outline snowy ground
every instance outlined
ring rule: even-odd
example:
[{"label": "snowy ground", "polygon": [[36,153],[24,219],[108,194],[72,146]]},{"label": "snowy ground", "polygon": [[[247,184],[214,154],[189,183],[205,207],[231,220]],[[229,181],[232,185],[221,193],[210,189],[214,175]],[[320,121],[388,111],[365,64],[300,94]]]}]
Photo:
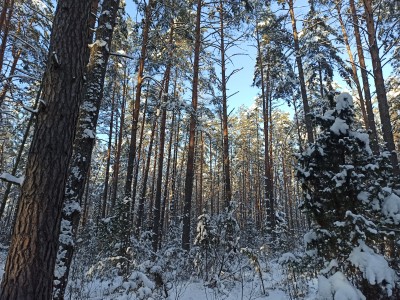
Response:
[{"label": "snowy ground", "polygon": [[[258,299],[271,300],[284,300],[301,299],[294,297],[290,297],[290,290],[285,284],[285,280],[286,276],[278,263],[270,262],[269,261],[267,271],[263,273],[264,288],[267,294],[263,294],[261,282],[258,277],[253,274],[245,273],[240,278],[236,278],[231,281],[225,281],[217,288],[208,288],[202,281],[174,282],[168,292],[168,298],[162,299],[177,300],[215,300],[219,299],[228,300],[254,300]],[[79,284],[79,279],[73,284],[81,286],[81,291],[70,298],[68,294],[68,299],[115,300],[128,300],[141,299],[130,295],[117,295],[109,290],[120,284],[120,279],[116,278],[110,281],[103,281],[95,280]],[[0,245],[0,279],[3,275],[7,249]],[[307,300],[315,299],[316,281],[308,283],[309,288],[308,295],[300,298]],[[144,296],[142,299],[155,299]]]}]

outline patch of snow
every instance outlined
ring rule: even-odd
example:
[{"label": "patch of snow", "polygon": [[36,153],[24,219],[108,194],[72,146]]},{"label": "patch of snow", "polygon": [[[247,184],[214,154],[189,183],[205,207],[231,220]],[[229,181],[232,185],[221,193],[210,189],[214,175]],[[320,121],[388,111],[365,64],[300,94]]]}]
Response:
[{"label": "patch of snow", "polygon": [[338,271],[330,277],[328,278],[322,275],[318,277],[318,292],[317,299],[332,300],[366,300],[365,296],[356,288],[349,282],[342,272]]},{"label": "patch of snow", "polygon": [[385,258],[381,255],[374,252],[374,250],[367,246],[364,241],[360,240],[359,242],[359,246],[353,249],[349,256],[349,261],[363,273],[363,277],[372,285],[385,283],[387,290],[389,296],[391,296],[392,289],[395,285],[395,281],[397,277],[394,270],[390,268]]},{"label": "patch of snow", "polygon": [[382,209],[382,213],[393,220],[394,224],[398,225],[400,222],[400,197],[394,193],[391,193],[389,196],[385,197],[383,202]]},{"label": "patch of snow", "polygon": [[347,133],[349,129],[349,125],[346,122],[346,121],[338,117],[337,119],[336,117],[334,124],[330,127],[330,131],[337,135],[344,134],[346,134]]}]

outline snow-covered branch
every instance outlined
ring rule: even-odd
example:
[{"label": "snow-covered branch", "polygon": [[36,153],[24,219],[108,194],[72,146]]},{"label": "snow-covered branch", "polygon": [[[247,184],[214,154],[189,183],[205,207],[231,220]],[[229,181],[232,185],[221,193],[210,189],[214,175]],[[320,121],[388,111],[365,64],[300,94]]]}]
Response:
[{"label": "snow-covered branch", "polygon": [[24,180],[24,176],[18,177],[16,177],[10,174],[6,173],[2,173],[0,176],[0,179],[10,183],[15,184],[22,186]]}]

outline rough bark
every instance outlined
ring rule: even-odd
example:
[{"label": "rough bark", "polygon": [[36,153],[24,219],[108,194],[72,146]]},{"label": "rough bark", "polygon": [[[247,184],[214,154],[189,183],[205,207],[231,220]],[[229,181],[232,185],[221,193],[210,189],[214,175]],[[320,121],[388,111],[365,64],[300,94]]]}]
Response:
[{"label": "rough bark", "polygon": [[184,206],[183,223],[182,244],[182,248],[186,250],[190,250],[190,231],[192,198],[194,175],[195,144],[196,126],[197,118],[198,92],[199,69],[201,38],[201,20],[202,0],[197,0],[196,25],[195,34],[194,55],[193,70],[192,93],[192,110],[190,115],[189,132],[189,142],[187,156],[186,174],[185,183],[185,193]]},{"label": "rough bark", "polygon": [[43,97],[44,102],[39,108],[38,118],[29,153],[25,176],[15,225],[0,291],[0,299],[52,299],[53,274],[57,251],[59,230],[69,164],[72,153],[72,148],[83,83],[84,71],[89,55],[87,40],[88,21],[91,1],[87,0],[71,0],[58,3],[53,24],[48,61],[44,75],[43,86]]},{"label": "rough bark", "polygon": [[[69,273],[74,251],[74,240],[79,223],[81,210],[80,205],[84,193],[85,183],[87,180],[90,167],[92,153],[95,143],[95,136],[100,107],[103,96],[105,75],[109,56],[109,49],[111,45],[112,36],[119,5],[119,0],[104,0],[102,7],[102,12],[99,18],[98,26],[96,32],[96,41],[91,45],[89,62],[85,74],[86,80],[83,87],[82,99],[74,143],[73,154],[70,165],[62,214],[61,230],[61,236],[55,271],[55,278],[53,296],[54,299],[64,299],[64,295],[68,280]],[[96,4],[92,9],[92,11],[98,10]],[[93,38],[89,36],[90,42]],[[94,25],[93,23],[88,26]]]}]

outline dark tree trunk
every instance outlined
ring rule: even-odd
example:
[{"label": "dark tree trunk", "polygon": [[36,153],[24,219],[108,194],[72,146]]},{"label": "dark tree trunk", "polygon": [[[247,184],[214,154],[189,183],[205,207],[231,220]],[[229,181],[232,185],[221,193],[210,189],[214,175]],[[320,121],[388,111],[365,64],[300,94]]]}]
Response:
[{"label": "dark tree trunk", "polygon": [[[158,161],[158,168],[155,199],[154,203],[153,216],[153,239],[152,244],[154,252],[155,250],[156,252],[159,244],[160,234],[160,228],[162,228],[162,223],[160,223],[161,217],[161,202],[163,169],[164,153],[165,142],[166,120],[167,111],[165,106],[163,94],[168,95],[170,76],[171,66],[171,62],[169,62],[166,69],[164,78],[165,77],[163,90],[160,96],[160,107],[161,111],[160,132],[159,144]],[[172,51],[169,51],[169,57],[172,58],[173,40],[174,29],[172,22],[171,25],[168,45]]]},{"label": "dark tree trunk", "polygon": [[111,101],[112,101],[111,106],[111,113],[110,124],[109,129],[107,154],[106,165],[104,184],[104,188],[102,198],[102,203],[100,211],[101,213],[101,218],[105,218],[106,214],[107,204],[108,195],[109,183],[110,172],[111,156],[112,140],[114,121],[115,106],[116,88],[114,83],[112,98]]},{"label": "dark tree trunk", "polygon": [[189,143],[188,148],[185,184],[185,193],[184,206],[183,223],[182,244],[182,248],[186,250],[190,250],[190,231],[192,198],[194,174],[195,144],[196,126],[197,118],[198,92],[199,68],[200,55],[201,37],[201,16],[202,2],[201,0],[197,0],[196,26],[195,33],[194,57],[193,68],[192,95],[192,110],[190,115],[189,134]]},{"label": "dark tree trunk", "polygon": [[[95,135],[100,107],[103,96],[105,74],[107,66],[113,31],[115,24],[119,2],[115,0],[105,0],[102,5],[102,12],[108,11],[109,13],[102,13],[100,16],[96,33],[96,42],[92,44],[90,56],[85,75],[86,79],[83,87],[82,100],[74,144],[73,155],[71,161],[69,175],[67,180],[66,191],[64,202],[64,207],[62,213],[62,225],[60,229],[62,235],[57,256],[57,262],[55,272],[55,278],[53,295],[54,299],[64,299],[64,295],[68,280],[69,273],[74,251],[74,241],[80,218],[80,204],[84,193],[85,183],[88,179],[92,153],[95,143]],[[97,10],[97,6],[93,5],[92,12]],[[89,26],[94,26],[93,20]],[[93,37],[89,35],[89,41]],[[99,2],[93,1],[94,5]]]},{"label": "dark tree trunk", "polygon": [[[6,1],[1,13],[0,18],[0,22],[1,28],[3,33],[2,40],[0,47],[0,74],[1,74],[4,58],[8,37],[10,27],[11,19],[13,14],[14,8],[14,0],[9,0],[11,1],[4,0]],[[2,102],[0,102],[0,107],[2,104]]]},{"label": "dark tree trunk", "polygon": [[137,216],[136,229],[136,235],[138,239],[142,230],[144,213],[145,213],[144,208],[148,179],[149,171],[151,162],[152,152],[152,148],[153,146],[157,123],[157,118],[155,115],[154,117],[151,134],[147,157],[147,161],[146,163],[143,177],[142,188],[141,192],[139,196],[139,203]]},{"label": "dark tree trunk", "polygon": [[338,18],[341,28],[343,36],[343,38],[349,58],[350,64],[351,64],[352,74],[353,80],[356,86],[357,91],[359,98],[364,124],[367,130],[369,129],[369,124],[363,95],[360,82],[359,79],[354,59],[350,45],[345,24],[342,18],[341,9],[341,3],[340,3],[336,0],[335,4],[337,12],[338,12]]},{"label": "dark tree trunk", "polygon": [[295,52],[296,56],[296,61],[298,69],[299,80],[300,84],[301,94],[303,102],[303,106],[305,117],[305,121],[307,133],[308,141],[309,143],[313,143],[314,141],[312,124],[311,120],[310,111],[307,95],[305,80],[302,61],[301,56],[299,42],[295,16],[294,13],[294,9],[293,0],[288,0],[290,16],[291,16],[291,20],[293,32],[293,36]]},{"label": "dark tree trunk", "polygon": [[128,158],[127,173],[124,191],[125,197],[132,198],[131,206],[134,206],[132,194],[132,186],[134,166],[136,151],[136,142],[138,123],[140,107],[140,101],[143,83],[144,77],[143,79],[145,60],[146,61],[149,32],[151,24],[151,18],[153,7],[155,4],[154,0],[149,0],[145,10],[144,26],[143,30],[141,50],[139,62],[139,66],[137,76],[136,92],[135,97],[134,110],[134,114],[131,127],[131,137]]},{"label": "dark tree trunk", "polygon": [[125,121],[126,99],[127,88],[128,80],[127,71],[125,65],[123,85],[121,110],[120,122],[117,147],[115,157],[114,167],[113,172],[113,182],[110,207],[111,213],[114,209],[116,204],[118,192],[119,173],[120,167],[120,162],[122,146],[123,136],[124,125]]},{"label": "dark tree trunk", "polygon": [[229,207],[232,197],[230,171],[229,148],[228,120],[227,109],[226,71],[225,60],[225,52],[224,19],[224,12],[223,1],[221,0],[219,8],[220,20],[220,43],[221,65],[221,77],[222,99],[222,121],[223,143],[223,154],[224,182],[224,191],[225,197],[224,201],[225,207]]},{"label": "dark tree trunk", "polygon": [[363,0],[365,11],[365,15],[368,34],[369,49],[370,51],[372,63],[374,78],[379,110],[382,128],[383,137],[387,148],[391,153],[390,159],[393,169],[395,175],[399,175],[400,171],[394,141],[389,109],[381,63],[381,59],[379,55],[379,47],[378,47],[374,21],[374,13],[372,5],[372,0]]},{"label": "dark tree trunk", "polygon": [[369,126],[368,127],[371,131],[370,137],[371,143],[371,147],[374,154],[379,154],[379,147],[377,137],[376,124],[374,119],[374,115],[372,105],[372,100],[369,83],[365,60],[364,56],[364,52],[362,46],[361,37],[359,29],[359,23],[356,8],[353,0],[349,0],[349,4],[351,9],[352,18],[353,22],[354,32],[357,48],[358,57],[360,65],[361,77],[362,77],[366,106],[368,121]]},{"label": "dark tree trunk", "polygon": [[89,56],[87,43],[88,20],[90,13],[91,0],[71,0],[58,3],[53,24],[48,61],[43,82],[43,97],[44,103],[39,108],[37,124],[31,144],[16,222],[14,229],[0,292],[0,299],[52,299],[53,274],[57,251],[59,230],[69,164],[72,153],[72,147],[82,91],[84,72]]}]

